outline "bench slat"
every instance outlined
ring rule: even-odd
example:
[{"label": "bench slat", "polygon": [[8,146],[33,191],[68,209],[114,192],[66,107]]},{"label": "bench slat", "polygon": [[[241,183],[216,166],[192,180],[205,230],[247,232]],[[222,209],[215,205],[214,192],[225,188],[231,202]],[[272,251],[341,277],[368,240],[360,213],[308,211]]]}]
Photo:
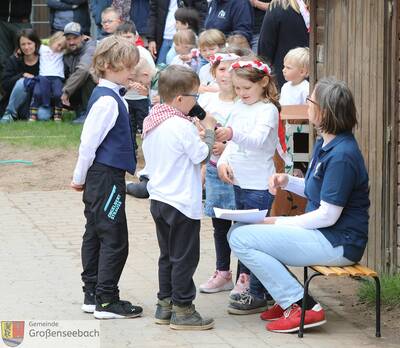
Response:
[{"label": "bench slat", "polygon": [[376,277],[378,273],[367,267],[363,266],[359,264],[356,264],[351,266],[338,267],[332,266],[311,266],[312,269],[326,276],[361,276]]},{"label": "bench slat", "polygon": [[334,271],[329,268],[331,267],[325,266],[311,266],[311,268],[320,273],[326,276],[337,276],[337,273]]},{"label": "bench slat", "polygon": [[344,269],[352,276],[363,276],[364,274],[365,273],[361,271],[356,268],[357,267],[351,266],[346,266],[342,268]]},{"label": "bench slat", "polygon": [[364,276],[375,277],[379,276],[378,275],[377,272],[367,267],[363,266],[359,264],[354,265],[355,269],[356,268],[360,271],[362,271]]}]

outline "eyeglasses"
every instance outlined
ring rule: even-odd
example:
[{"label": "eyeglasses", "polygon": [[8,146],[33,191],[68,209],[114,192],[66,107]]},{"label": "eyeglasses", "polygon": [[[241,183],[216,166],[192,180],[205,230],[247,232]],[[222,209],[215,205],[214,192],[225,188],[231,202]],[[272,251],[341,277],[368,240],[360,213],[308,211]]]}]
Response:
[{"label": "eyeglasses", "polygon": [[182,94],[182,96],[189,96],[194,97],[196,101],[199,99],[200,94],[196,93],[197,94]]},{"label": "eyeglasses", "polygon": [[110,20],[105,20],[101,22],[102,25],[106,24],[110,24],[114,22],[115,20],[108,19]]},{"label": "eyeglasses", "polygon": [[306,100],[307,101],[318,106],[319,106],[319,104],[311,99],[309,95],[308,97],[307,95]]}]

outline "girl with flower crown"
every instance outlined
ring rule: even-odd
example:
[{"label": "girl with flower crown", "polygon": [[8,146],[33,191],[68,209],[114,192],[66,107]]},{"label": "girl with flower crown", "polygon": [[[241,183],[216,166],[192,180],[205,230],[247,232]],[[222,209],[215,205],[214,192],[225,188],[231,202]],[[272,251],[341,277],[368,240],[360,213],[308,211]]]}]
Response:
[{"label": "girl with flower crown", "polygon": [[[213,275],[204,283],[200,285],[199,290],[204,293],[216,293],[222,291],[228,291],[233,289],[232,274],[230,270],[230,256],[231,252],[227,238],[227,234],[231,226],[231,221],[216,218],[213,208],[235,209],[235,203],[234,193],[232,185],[225,183],[219,179],[216,166],[219,158],[225,148],[226,143],[220,142],[216,142],[213,148],[213,152],[206,166],[205,187],[206,191],[205,214],[211,217],[214,231],[214,238],[216,254],[216,269]],[[207,92],[200,95],[199,104],[216,120],[217,126],[225,126],[228,122],[237,97],[232,84],[231,74],[229,71],[231,64],[241,58],[234,53],[225,53],[217,53],[209,58],[211,67],[210,71],[218,86],[220,92]]]},{"label": "girl with flower crown", "polygon": [[[236,102],[227,127],[219,127],[216,131],[216,141],[229,141],[217,164],[219,177],[225,182],[233,185],[237,209],[251,209],[270,210],[274,197],[268,190],[268,180],[275,172],[273,158],[278,142],[278,122],[280,107],[277,90],[271,75],[270,67],[257,58],[251,57],[244,57],[231,65],[232,82],[236,93],[240,99]],[[249,272],[242,264],[238,282],[249,282],[248,290],[235,296],[231,296],[231,302],[227,311],[232,314],[248,314],[260,312],[267,308],[267,295],[264,288],[254,275],[250,274],[250,281],[247,276]]]}]

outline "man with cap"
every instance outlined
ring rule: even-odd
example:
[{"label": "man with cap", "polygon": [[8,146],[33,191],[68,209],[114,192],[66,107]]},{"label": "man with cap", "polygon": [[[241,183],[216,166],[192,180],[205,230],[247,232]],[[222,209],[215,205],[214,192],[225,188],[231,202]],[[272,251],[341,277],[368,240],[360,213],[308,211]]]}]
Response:
[{"label": "man with cap", "polygon": [[85,37],[81,33],[81,27],[79,23],[71,22],[66,25],[64,29],[64,34],[67,44],[67,50],[64,56],[65,77],[66,78],[61,99],[64,105],[69,106],[76,112],[77,118],[72,122],[77,123],[83,123],[86,115],[86,110],[87,104],[95,84],[89,72],[96,46],[96,42]]}]

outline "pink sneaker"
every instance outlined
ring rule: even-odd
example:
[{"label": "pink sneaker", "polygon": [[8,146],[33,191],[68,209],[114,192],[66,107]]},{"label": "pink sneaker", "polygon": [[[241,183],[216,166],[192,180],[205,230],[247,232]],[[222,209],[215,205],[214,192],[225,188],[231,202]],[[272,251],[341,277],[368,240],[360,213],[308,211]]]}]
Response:
[{"label": "pink sneaker", "polygon": [[232,277],[232,275],[230,271],[219,271],[217,270],[212,277],[210,277],[208,281],[205,283],[200,285],[199,287],[199,291],[203,293],[215,293],[223,291],[227,291],[232,290],[233,286]]},{"label": "pink sneaker", "polygon": [[246,292],[249,287],[250,277],[249,275],[245,273],[241,273],[234,287],[230,293],[230,296],[231,300],[237,300],[236,297],[240,297],[240,294]]}]

